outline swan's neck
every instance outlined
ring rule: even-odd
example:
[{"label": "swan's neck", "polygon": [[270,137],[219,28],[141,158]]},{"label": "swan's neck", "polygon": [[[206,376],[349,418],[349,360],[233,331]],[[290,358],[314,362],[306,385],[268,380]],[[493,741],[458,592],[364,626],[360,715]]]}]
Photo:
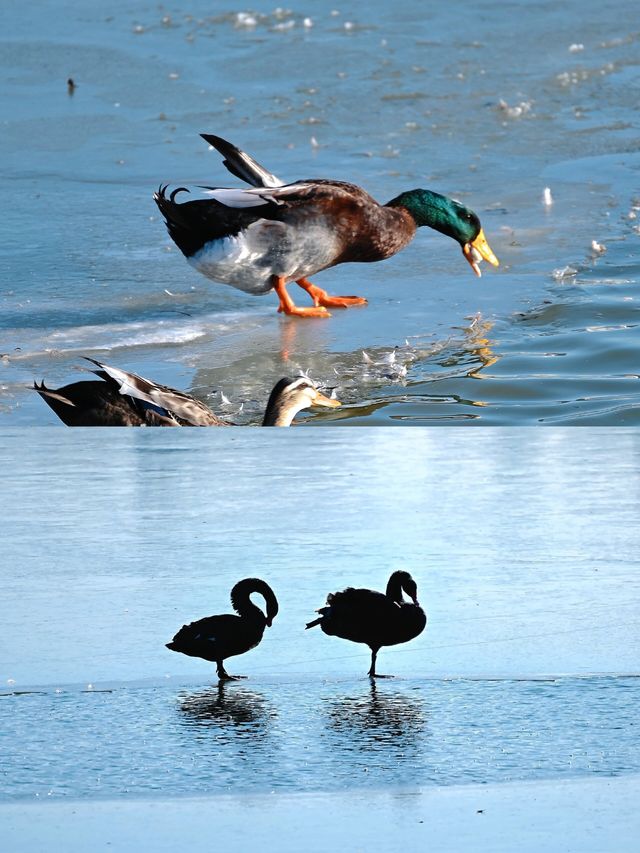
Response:
[{"label": "swan's neck", "polygon": [[402,578],[392,575],[387,584],[386,593],[387,598],[394,602],[403,603],[404,601],[402,585]]},{"label": "swan's neck", "polygon": [[233,588],[231,595],[231,601],[233,608],[240,617],[254,621],[266,621],[266,617],[261,609],[251,601],[250,596],[253,590],[245,589],[239,589]]}]

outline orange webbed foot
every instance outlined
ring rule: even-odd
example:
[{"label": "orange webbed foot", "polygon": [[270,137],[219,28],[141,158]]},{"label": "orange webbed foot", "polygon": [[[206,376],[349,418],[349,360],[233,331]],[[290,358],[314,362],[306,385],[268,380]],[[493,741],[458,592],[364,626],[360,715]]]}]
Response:
[{"label": "orange webbed foot", "polygon": [[326,318],[331,316],[330,312],[327,311],[325,307],[302,307],[293,305],[291,306],[284,306],[281,304],[278,308],[278,313],[283,313],[288,316],[319,317]]},{"label": "orange webbed foot", "polygon": [[365,298],[356,296],[332,296],[306,279],[302,278],[296,282],[312,297],[315,306],[319,306],[327,308],[345,308],[360,305],[366,305],[367,301]]},{"label": "orange webbed foot", "polygon": [[366,298],[354,296],[330,296],[323,291],[323,295],[318,297],[318,304],[325,307],[329,307],[346,308],[359,305],[365,305],[369,303]]},{"label": "orange webbed foot", "polygon": [[284,278],[273,276],[273,287],[279,299],[278,313],[283,313],[289,316],[312,317],[326,318],[331,316],[329,312],[322,306],[314,302],[314,307],[302,307],[296,306],[286,290]]}]

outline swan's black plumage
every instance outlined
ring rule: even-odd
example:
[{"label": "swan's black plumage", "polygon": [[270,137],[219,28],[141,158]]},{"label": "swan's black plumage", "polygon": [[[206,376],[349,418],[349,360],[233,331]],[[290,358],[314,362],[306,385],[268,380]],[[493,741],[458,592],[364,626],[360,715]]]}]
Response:
[{"label": "swan's black plumage", "polygon": [[[370,677],[379,677],[375,670],[377,653],[381,647],[406,642],[418,636],[426,626],[427,618],[417,599],[417,585],[409,573],[405,571],[396,571],[390,576],[385,593],[363,588],[350,588],[328,595],[326,606],[318,610],[320,617],[307,624],[306,629],[319,625],[324,633],[368,645],[372,652],[371,667],[368,673]],[[403,601],[403,590],[411,597],[411,602]]]},{"label": "swan's black plumage", "polygon": [[[224,668],[224,659],[244,653],[257,646],[262,639],[265,627],[270,627],[279,609],[276,597],[272,589],[265,581],[255,578],[247,578],[236,583],[231,591],[231,602],[236,614],[222,614],[204,618],[182,627],[166,647],[189,656],[199,657],[216,663],[218,677],[222,680],[242,677],[229,675]],[[251,593],[259,593],[266,600],[266,614],[250,600]]]}]

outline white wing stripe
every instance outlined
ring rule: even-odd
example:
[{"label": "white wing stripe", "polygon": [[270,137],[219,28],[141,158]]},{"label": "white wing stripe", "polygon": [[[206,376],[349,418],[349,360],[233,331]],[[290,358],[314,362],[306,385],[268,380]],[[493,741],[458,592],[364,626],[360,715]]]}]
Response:
[{"label": "white wing stripe", "polygon": [[274,188],[270,190],[260,187],[248,189],[222,188],[216,188],[200,190],[200,194],[208,198],[212,198],[224,205],[233,208],[245,208],[258,206],[268,203],[281,204],[283,198],[308,190],[309,184],[294,184],[279,188]]}]

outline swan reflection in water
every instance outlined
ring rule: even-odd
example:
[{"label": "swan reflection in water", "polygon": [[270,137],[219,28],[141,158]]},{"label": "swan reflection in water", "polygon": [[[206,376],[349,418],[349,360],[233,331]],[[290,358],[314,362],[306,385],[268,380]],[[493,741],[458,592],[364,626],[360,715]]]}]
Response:
[{"label": "swan reflection in water", "polygon": [[262,694],[255,691],[246,689],[233,682],[220,681],[217,686],[193,693],[179,695],[179,708],[184,724],[203,730],[216,730],[216,735],[223,739],[235,740],[241,738],[262,739],[268,735],[271,721],[276,717],[275,710],[269,706]]},{"label": "swan reflection in water", "polygon": [[419,695],[411,696],[397,691],[397,687],[386,684],[382,690],[376,682],[372,681],[359,695],[343,696],[327,702],[328,732],[332,750],[349,752],[349,760],[354,761],[354,753],[364,753],[367,771],[378,770],[389,776],[397,775],[401,782],[412,781],[410,767],[415,764],[416,769],[424,764],[423,754],[426,749],[429,736],[428,725],[428,706]]}]

